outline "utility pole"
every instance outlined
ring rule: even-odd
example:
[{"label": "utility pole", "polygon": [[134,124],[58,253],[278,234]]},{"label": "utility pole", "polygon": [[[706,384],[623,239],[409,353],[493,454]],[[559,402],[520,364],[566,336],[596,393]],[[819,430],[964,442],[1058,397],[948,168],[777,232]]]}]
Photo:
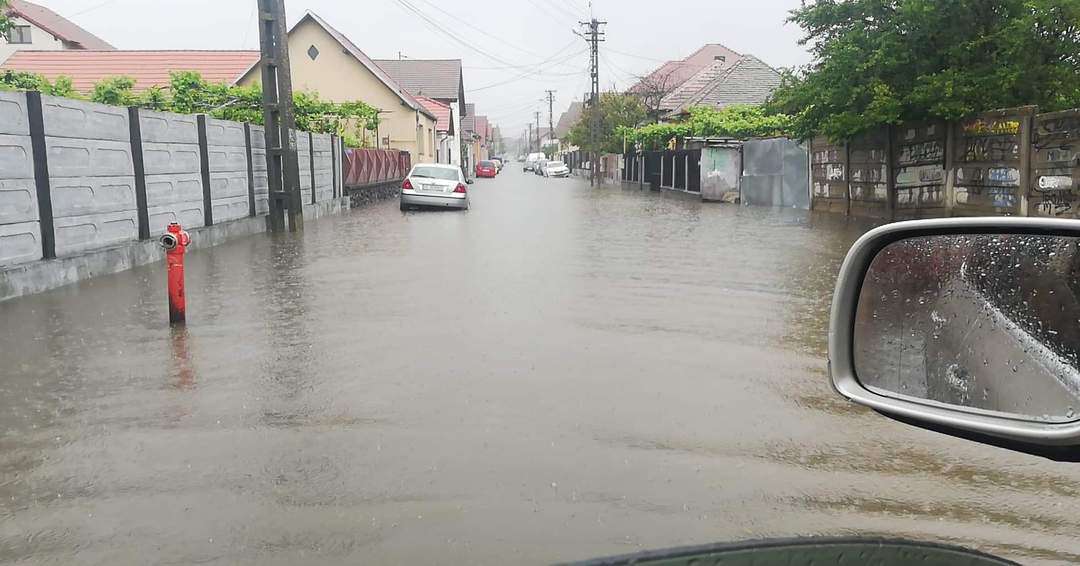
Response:
[{"label": "utility pole", "polygon": [[532,124],[530,123],[526,126],[528,126],[528,131],[527,146],[528,150],[527,153],[533,153],[533,148],[532,143],[533,139],[532,128]]},{"label": "utility pole", "polygon": [[258,0],[261,56],[263,108],[269,195],[269,215],[271,231],[280,232],[285,231],[285,212],[288,211],[288,229],[294,233],[303,229],[303,222],[293,100],[284,0]]},{"label": "utility pole", "polygon": [[589,44],[591,53],[590,67],[591,71],[591,89],[588,104],[590,111],[590,143],[592,151],[590,153],[590,184],[595,185],[597,181],[599,163],[598,162],[599,153],[597,149],[601,127],[599,101],[600,96],[599,89],[599,59],[598,55],[599,43],[603,41],[604,32],[600,31],[600,26],[607,25],[607,21],[598,21],[594,16],[587,22],[578,22],[582,25],[587,27],[587,31],[583,36]]},{"label": "utility pole", "polygon": [[540,116],[542,114],[538,111],[535,112],[536,129],[537,152],[543,152],[543,149],[541,141],[540,126]]},{"label": "utility pole", "polygon": [[549,130],[548,134],[549,140],[553,139],[554,134],[553,119],[553,96],[556,91],[552,90],[546,90],[549,108]]}]

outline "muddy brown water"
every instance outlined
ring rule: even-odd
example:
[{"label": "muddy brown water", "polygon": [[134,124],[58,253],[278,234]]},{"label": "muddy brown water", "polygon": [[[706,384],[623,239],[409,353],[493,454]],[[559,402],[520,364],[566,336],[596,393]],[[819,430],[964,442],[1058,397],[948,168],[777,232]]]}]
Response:
[{"label": "muddy brown water", "polygon": [[840,400],[827,383],[825,352],[827,311],[836,272],[847,247],[869,226],[864,222],[797,211],[698,203],[697,199],[522,174],[513,163],[497,178],[472,184],[469,212],[398,212],[396,202],[385,202],[308,224],[304,235],[242,239],[188,256],[188,326],[168,329],[163,265],[150,266],[0,305],[0,562],[35,564],[141,564],[546,563],[671,546],[764,537],[827,534],[884,534],[957,543],[1035,564],[1080,561],[1080,464],[1055,463],[905,427]]}]

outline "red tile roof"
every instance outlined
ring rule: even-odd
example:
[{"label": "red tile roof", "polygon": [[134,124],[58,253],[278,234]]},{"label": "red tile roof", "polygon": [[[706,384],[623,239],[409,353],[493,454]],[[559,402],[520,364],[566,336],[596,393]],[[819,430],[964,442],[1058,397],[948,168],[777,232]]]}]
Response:
[{"label": "red tile roof", "polygon": [[669,61],[651,73],[628,90],[632,92],[640,92],[650,90],[657,90],[663,92],[669,92],[677,88],[695,75],[711,65],[715,65],[725,69],[734,65],[742,56],[738,53],[720,44],[707,44],[684,59],[677,61]]},{"label": "red tile roof", "polygon": [[67,19],[47,8],[24,0],[9,0],[8,14],[17,16],[28,21],[63,41],[78,49],[97,50],[114,50],[113,46]]},{"label": "red tile roof", "polygon": [[435,116],[437,121],[436,126],[436,131],[441,132],[452,132],[451,115],[450,105],[446,104],[425,96],[415,96],[416,100],[429,112]]},{"label": "red tile roof", "polygon": [[197,71],[208,82],[225,82],[231,84],[260,59],[258,51],[107,51],[65,50],[61,51],[17,51],[0,66],[0,70],[14,70],[38,73],[52,80],[61,75],[71,78],[76,90],[85,93],[92,91],[94,84],[107,77],[116,76],[128,76],[136,81],[136,90],[143,90],[153,86],[167,86],[170,80],[169,73],[173,71]]}]

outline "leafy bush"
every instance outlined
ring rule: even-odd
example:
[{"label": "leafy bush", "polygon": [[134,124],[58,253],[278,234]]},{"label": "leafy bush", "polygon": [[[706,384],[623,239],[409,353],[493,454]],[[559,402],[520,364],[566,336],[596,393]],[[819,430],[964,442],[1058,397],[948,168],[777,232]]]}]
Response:
[{"label": "leafy bush", "polygon": [[[123,76],[106,78],[95,84],[89,99],[95,102],[119,106],[136,106],[148,109],[186,114],[204,113],[220,119],[259,124],[263,123],[261,88],[235,86],[222,83],[208,83],[195,71],[179,71],[170,73],[169,87],[154,86],[139,93],[135,91],[136,83],[132,78]],[[294,109],[297,128],[306,131],[340,135],[349,146],[358,147],[362,145],[364,131],[375,131],[379,124],[379,110],[361,101],[338,103],[321,100],[317,93],[297,92],[294,96]],[[71,78],[60,76],[53,83],[41,75],[10,70],[0,73],[0,90],[36,90],[48,95],[76,98],[83,98],[73,87]]]},{"label": "leafy bush", "polygon": [[789,136],[793,118],[783,114],[768,114],[761,106],[745,105],[733,105],[719,109],[708,107],[694,107],[689,110],[689,117],[686,121],[677,123],[650,124],[639,128],[622,128],[619,133],[629,141],[640,144],[643,149],[660,149],[667,145],[671,140],[689,137],[726,137],[740,139],[759,137]]}]

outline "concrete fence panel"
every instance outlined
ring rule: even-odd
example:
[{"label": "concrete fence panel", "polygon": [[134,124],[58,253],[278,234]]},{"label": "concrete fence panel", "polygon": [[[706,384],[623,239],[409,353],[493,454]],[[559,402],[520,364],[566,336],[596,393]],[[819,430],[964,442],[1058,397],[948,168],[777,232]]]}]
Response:
[{"label": "concrete fence panel", "polygon": [[811,141],[811,165],[812,209],[833,212],[848,213],[848,160],[846,144],[838,144],[830,142],[827,138],[819,136]]},{"label": "concrete fence panel", "polygon": [[952,127],[951,138],[954,144],[952,153],[953,213],[957,215],[1006,215],[1025,214],[1027,190],[1029,184],[1031,125],[1035,110],[1032,106],[991,112],[954,123]]},{"label": "concrete fence panel", "polygon": [[127,109],[55,97],[42,96],[42,110],[54,223],[56,256],[62,257],[138,239],[138,215],[128,113]]},{"label": "concrete fence panel", "polygon": [[197,228],[204,225],[204,212],[196,116],[140,110],[140,126],[143,142],[142,147],[147,199],[149,231],[153,237],[162,234],[169,223],[178,221],[185,227]]},{"label": "concrete fence panel", "polygon": [[250,139],[252,151],[252,161],[254,188],[256,215],[262,215],[269,213],[269,193],[267,165],[265,146],[265,131],[262,125],[250,125]]},{"label": "concrete fence panel", "polygon": [[1029,192],[1029,215],[1034,216],[1080,219],[1080,110],[1068,111],[1037,115],[1034,119],[1032,138],[1032,176]]},{"label": "concrete fence panel", "polygon": [[850,190],[850,213],[854,215],[885,218],[890,215],[891,205],[889,192],[890,142],[888,128],[879,128],[855,137],[849,143],[848,155]]},{"label": "concrete fence panel", "polygon": [[335,191],[333,182],[334,168],[332,152],[332,138],[330,134],[314,134],[313,138],[315,173],[316,201],[325,201],[333,198]]},{"label": "concrete fence panel", "polygon": [[896,217],[914,218],[946,215],[948,200],[946,196],[946,147],[948,126],[944,121],[926,121],[909,123],[892,128],[892,151],[893,203]]},{"label": "concrete fence panel", "polygon": [[312,193],[311,145],[311,140],[306,132],[297,132],[297,155],[299,167],[299,176],[301,191],[301,200],[304,205],[309,205],[312,201]]},{"label": "concrete fence panel", "polygon": [[238,219],[249,215],[248,180],[248,155],[244,124],[236,122],[207,118],[206,123],[211,198],[213,217],[215,223]]},{"label": "concrete fence panel", "polygon": [[40,259],[42,255],[41,236],[34,172],[33,150],[30,136],[26,94],[14,92],[0,92],[0,171],[4,175],[0,182],[0,267]]}]

